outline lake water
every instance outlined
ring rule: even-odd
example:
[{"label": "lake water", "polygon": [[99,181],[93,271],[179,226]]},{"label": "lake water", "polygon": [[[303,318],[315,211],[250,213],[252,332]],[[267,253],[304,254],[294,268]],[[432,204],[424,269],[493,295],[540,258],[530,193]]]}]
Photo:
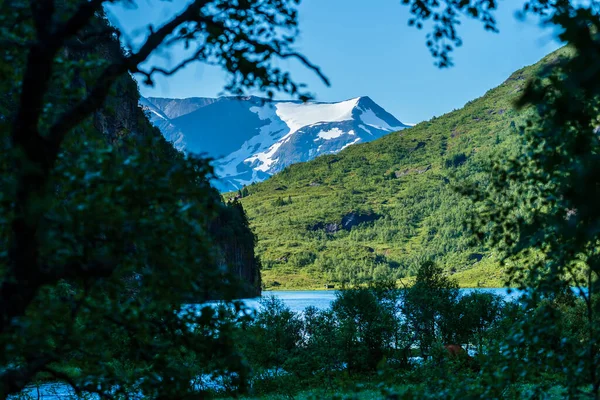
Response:
[{"label": "lake water", "polygon": [[[325,309],[329,307],[335,298],[336,290],[323,290],[321,291],[267,291],[263,292],[263,297],[274,296],[280,299],[294,312],[302,312],[307,306],[313,306],[319,309]],[[11,396],[10,400],[32,399],[55,400],[80,399],[67,384],[56,383],[47,383],[36,387],[32,385],[26,389],[21,397],[17,396]],[[507,289],[501,288],[486,288],[484,289],[459,289],[462,295],[476,291],[486,293],[491,293],[499,295],[508,300],[516,299],[520,294],[516,291],[509,293]],[[243,299],[244,303],[251,308],[258,309],[259,305],[259,298]],[[90,396],[91,399],[98,399],[98,396]]]},{"label": "lake water", "polygon": [[[313,306],[319,309],[327,309],[335,298],[336,290],[322,290],[320,291],[264,291],[262,297],[270,296],[272,295],[280,299],[294,312],[300,312],[309,306]],[[474,292],[493,293],[501,296],[508,300],[516,299],[520,293],[514,290],[509,294],[507,288],[488,288],[474,289],[466,288],[459,291],[462,295]],[[259,298],[253,299],[245,299],[243,303],[252,308],[258,308],[259,304]]]}]

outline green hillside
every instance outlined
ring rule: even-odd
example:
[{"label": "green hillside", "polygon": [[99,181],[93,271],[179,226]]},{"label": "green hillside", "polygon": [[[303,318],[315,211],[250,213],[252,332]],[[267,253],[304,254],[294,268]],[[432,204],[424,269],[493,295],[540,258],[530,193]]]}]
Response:
[{"label": "green hillside", "polygon": [[489,249],[473,246],[464,226],[470,203],[455,191],[453,187],[472,181],[486,185],[485,163],[492,157],[505,156],[516,148],[518,127],[522,124],[530,111],[516,111],[512,104],[541,65],[557,57],[559,52],[550,55],[538,63],[515,72],[504,83],[460,109],[369,143],[351,146],[336,155],[322,156],[310,162],[290,166],[267,181],[250,186],[242,202],[258,240],[257,249],[262,261],[263,283],[267,289],[320,288],[325,284],[359,283],[384,277],[402,278],[412,275],[422,260],[432,259],[439,263],[465,287],[502,285],[502,272]]}]

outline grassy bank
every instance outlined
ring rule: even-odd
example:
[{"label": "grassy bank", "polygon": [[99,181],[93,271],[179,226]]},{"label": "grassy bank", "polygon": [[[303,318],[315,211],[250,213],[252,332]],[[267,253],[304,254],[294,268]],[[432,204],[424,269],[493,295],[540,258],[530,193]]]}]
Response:
[{"label": "grassy bank", "polygon": [[[325,290],[325,284],[329,283],[324,275],[317,272],[312,273],[304,270],[297,271],[291,270],[289,271],[267,270],[262,272],[263,290]],[[458,283],[461,288],[494,288],[503,287],[505,280],[503,272],[500,267],[493,263],[487,263],[483,262],[473,268],[457,272],[451,275]],[[399,286],[403,284],[410,285],[414,280],[414,276],[409,276],[398,281]],[[342,287],[337,283],[334,288]]]}]

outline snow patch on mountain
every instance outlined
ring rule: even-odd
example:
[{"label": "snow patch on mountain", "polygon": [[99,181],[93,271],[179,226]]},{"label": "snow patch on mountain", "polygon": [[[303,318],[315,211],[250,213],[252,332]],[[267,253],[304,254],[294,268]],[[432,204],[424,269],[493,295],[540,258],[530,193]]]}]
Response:
[{"label": "snow patch on mountain", "polygon": [[213,183],[220,191],[236,190],[253,182],[260,181],[294,163],[307,161],[320,155],[336,153],[354,144],[370,141],[394,131],[408,127],[375,103],[368,97],[358,97],[335,103],[284,101],[271,101],[256,97],[239,97],[172,99],[150,98],[140,100],[140,106],[146,110],[151,120],[178,149],[194,153],[206,152],[216,160],[212,163],[219,178]]},{"label": "snow patch on mountain", "polygon": [[240,164],[245,162],[256,169],[260,171],[266,172],[276,160],[271,159],[272,155],[282,143],[278,143],[285,135],[289,133],[289,127],[281,120],[277,117],[276,110],[276,106],[272,103],[265,103],[264,105],[250,107],[250,111],[256,114],[261,121],[265,121],[265,124],[261,126],[257,135],[253,136],[242,144],[239,149],[220,160],[216,163],[217,174],[222,177],[230,177],[239,173]]},{"label": "snow patch on mountain", "polygon": [[[344,134],[344,133],[341,129],[337,128],[333,128],[333,129],[326,131],[322,131],[318,133],[316,141],[320,139],[328,140],[331,139],[336,138]],[[351,129],[347,134],[354,135],[354,133]]]},{"label": "snow patch on mountain", "polygon": [[401,125],[395,126],[391,126],[380,118],[370,109],[365,110],[361,109],[362,112],[360,116],[360,120],[366,124],[377,129],[391,131],[398,130],[404,127]]},{"label": "snow patch on mountain", "polygon": [[346,144],[341,147],[339,151],[340,151],[351,145],[358,143],[358,142],[362,139],[358,138],[352,142]]},{"label": "snow patch on mountain", "polygon": [[290,102],[276,104],[277,114],[280,118],[290,129],[290,134],[292,134],[301,128],[310,125],[323,122],[335,122],[344,121],[352,119],[352,112],[357,103],[360,98],[359,97],[338,103],[296,103]]}]

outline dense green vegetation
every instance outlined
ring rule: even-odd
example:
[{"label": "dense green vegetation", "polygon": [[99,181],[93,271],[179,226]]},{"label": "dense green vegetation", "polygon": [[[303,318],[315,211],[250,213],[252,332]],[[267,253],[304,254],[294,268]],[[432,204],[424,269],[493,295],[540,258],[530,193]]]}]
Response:
[{"label": "dense green vegetation", "polygon": [[[516,72],[506,83],[458,111],[373,143],[288,169],[274,179],[241,192],[259,236],[268,231],[261,245],[270,276],[291,271],[289,285],[325,281],[358,286],[340,292],[331,308],[295,314],[274,298],[267,299],[256,316],[239,303],[189,305],[219,291],[227,299],[239,286],[226,268],[217,268],[228,247],[240,261],[239,244],[251,241],[239,203],[225,209],[206,182],[212,172],[206,160],[178,155],[146,122],[137,105],[137,93],[128,73],[139,72],[150,82],[156,70],[143,71],[142,64],[161,43],[202,41],[201,51],[188,61],[214,61],[230,72],[232,92],[251,87],[303,95],[287,73],[270,63],[271,59],[295,57],[319,74],[319,70],[291,49],[297,21],[296,0],[190,2],[184,12],[162,27],[150,30],[146,44],[122,53],[116,32],[102,19],[102,0],[30,1],[0,0],[0,71],[3,75],[0,103],[0,239],[0,399],[21,395],[29,383],[49,380],[70,386],[80,397],[114,399],[192,399],[228,395],[341,396],[367,388],[361,395],[396,399],[585,398],[600,399],[599,290],[600,264],[600,166],[598,129],[600,110],[600,17],[597,5],[533,0],[524,8],[561,27],[560,38],[571,45],[569,57],[549,56],[542,64]],[[495,1],[407,2],[418,26],[427,19],[434,19],[434,37],[427,43],[442,66],[449,64],[448,52],[460,41],[454,28],[461,12],[483,21],[487,29],[495,29]],[[526,291],[519,303],[508,303],[483,293],[460,297],[455,279],[469,275],[483,285],[498,265],[505,265],[509,281]],[[413,285],[399,289],[394,279],[413,273]],[[471,360],[458,345],[478,348],[479,355]],[[215,246],[218,235],[234,236],[226,247]],[[521,112],[510,108],[516,95]],[[290,36],[274,34],[289,29]]]},{"label": "dense green vegetation", "polygon": [[[294,313],[275,297],[264,298],[255,318],[242,324],[244,328],[237,341],[251,368],[249,395],[253,398],[404,398],[527,398],[541,392],[545,398],[563,398],[568,395],[567,387],[573,385],[587,395],[585,377],[571,376],[562,372],[578,363],[574,357],[577,345],[585,335],[585,304],[568,291],[537,301],[507,301],[496,295],[476,291],[460,296],[455,282],[433,263],[427,261],[418,270],[415,284],[409,288],[398,289],[393,282],[378,282],[366,286],[338,291],[330,308],[321,310],[309,307],[302,313]],[[541,323],[549,312],[561,313],[563,319],[536,340],[518,344],[509,340]],[[552,351],[558,341],[564,342],[562,362],[552,363],[543,355]],[[477,352],[471,357],[464,350],[456,354],[447,349],[458,348],[459,344]],[[529,364],[536,365],[531,374],[525,375],[518,369]]]},{"label": "dense green vegetation", "polygon": [[[320,157],[310,162],[290,166],[267,181],[249,186],[247,195],[241,200],[258,240],[257,250],[263,264],[263,284],[268,288],[322,288],[324,283],[348,284],[413,275],[423,260],[434,260],[457,278],[462,287],[501,286],[504,280],[503,273],[493,252],[482,244],[474,245],[465,224],[472,205],[468,199],[457,192],[457,188],[473,183],[485,186],[489,179],[488,166],[490,158],[507,157],[517,151],[518,131],[532,111],[515,109],[514,102],[522,93],[527,83],[541,67],[558,57],[556,53],[548,56],[537,64],[514,72],[503,84],[457,110],[369,143],[351,146],[336,155]],[[353,215],[359,224],[347,229],[342,225]]]},{"label": "dense green vegetation", "polygon": [[[0,400],[22,393],[31,382],[42,379],[65,382],[77,393],[92,393],[100,398],[139,396],[150,399],[181,399],[202,396],[191,382],[204,372],[244,382],[246,367],[232,340],[235,316],[221,314],[209,307],[194,309],[187,305],[215,298],[227,299],[258,294],[259,266],[254,255],[254,236],[248,228],[246,216],[239,203],[225,205],[209,182],[213,170],[206,159],[179,154],[149,122],[139,106],[139,91],[131,73],[141,74],[149,85],[157,74],[168,75],[174,72],[143,64],[158,48],[198,40],[202,51],[174,66],[176,70],[194,61],[221,64],[230,78],[227,90],[238,93],[250,87],[265,91],[279,90],[301,98],[305,95],[289,74],[272,65],[273,58],[292,57],[320,72],[299,54],[289,54],[297,21],[294,0],[273,0],[240,3],[193,1],[163,26],[152,28],[139,48],[122,48],[119,32],[108,22],[103,8],[110,0],[1,0],[0,5],[0,301]],[[135,1],[125,0],[126,5],[135,6]]]}]

